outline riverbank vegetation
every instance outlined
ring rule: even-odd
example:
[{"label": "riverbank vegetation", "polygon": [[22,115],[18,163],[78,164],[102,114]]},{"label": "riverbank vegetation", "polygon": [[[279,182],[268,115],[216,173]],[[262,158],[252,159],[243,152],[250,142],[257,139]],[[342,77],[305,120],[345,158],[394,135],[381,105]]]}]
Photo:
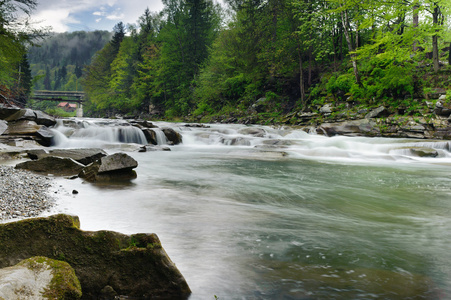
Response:
[{"label": "riverbank vegetation", "polygon": [[411,111],[424,105],[428,95],[439,90],[443,93],[451,86],[449,62],[450,58],[449,2],[444,0],[430,1],[405,1],[383,2],[378,1],[304,0],[265,1],[257,0],[227,0],[227,9],[223,8],[208,0],[166,0],[164,10],[156,14],[146,10],[135,26],[126,27],[120,22],[115,28],[112,41],[96,54],[91,65],[86,68],[85,89],[89,96],[88,112],[94,115],[131,114],[148,110],[167,118],[188,117],[196,120],[209,121],[218,116],[246,117],[253,109],[263,118],[277,118],[291,111],[309,111],[328,103],[338,107],[362,106],[371,107],[382,105],[394,107],[402,106]]},{"label": "riverbank vegetation", "polygon": [[30,21],[29,17],[32,11],[37,7],[37,0],[4,0],[0,2],[0,103],[5,103],[25,105],[27,97],[31,90],[31,86],[32,78],[27,56],[27,49],[46,35],[47,29],[34,26]]}]

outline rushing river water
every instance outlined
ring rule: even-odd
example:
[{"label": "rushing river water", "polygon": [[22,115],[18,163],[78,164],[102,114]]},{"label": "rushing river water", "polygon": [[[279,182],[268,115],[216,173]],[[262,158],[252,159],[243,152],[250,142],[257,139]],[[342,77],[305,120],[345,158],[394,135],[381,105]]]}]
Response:
[{"label": "rushing river water", "polygon": [[[451,299],[451,162],[450,143],[353,137],[326,137],[307,134],[299,130],[233,125],[212,125],[208,128],[186,127],[180,124],[158,123],[156,125],[172,127],[183,135],[183,144],[171,147],[171,152],[126,152],[139,162],[137,179],[128,184],[108,185],[84,183],[80,180],[59,179],[60,189],[57,211],[79,215],[83,230],[112,230],[125,233],[154,232],[158,234],[166,251],[185,277],[193,292],[191,299],[285,299]],[[61,135],[55,147],[104,147],[108,152],[127,151],[133,146],[116,143],[121,139],[126,142],[139,142],[142,136],[133,129],[127,129],[134,139],[126,139],[113,137],[119,129],[96,125],[90,120],[69,139]],[[420,158],[412,154],[412,147],[427,147],[436,149],[438,157]],[[57,129],[66,133],[72,129],[61,126]],[[80,191],[76,196],[69,193],[74,189]]]}]

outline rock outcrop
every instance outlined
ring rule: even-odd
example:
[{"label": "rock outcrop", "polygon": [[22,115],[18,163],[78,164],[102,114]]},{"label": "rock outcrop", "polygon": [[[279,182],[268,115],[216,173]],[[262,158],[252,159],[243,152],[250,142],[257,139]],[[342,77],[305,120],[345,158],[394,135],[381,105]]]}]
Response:
[{"label": "rock outcrop", "polygon": [[2,140],[6,140],[10,144],[15,141],[22,139],[27,140],[34,140],[44,146],[51,146],[51,141],[54,135],[48,128],[56,124],[56,122],[54,118],[42,112],[29,109],[7,108],[2,107],[0,110],[0,119],[3,120],[0,124],[0,135],[2,136]]},{"label": "rock outcrop", "polygon": [[115,153],[115,154],[103,157],[95,162],[88,165],[79,173],[79,177],[91,182],[104,181],[120,181],[133,179],[137,176],[134,170],[138,165],[137,161],[128,155],[124,153]]},{"label": "rock outcrop", "polygon": [[80,299],[82,295],[81,285],[72,268],[68,263],[43,257],[33,257],[22,261],[14,266],[0,269],[0,299],[56,299]]},{"label": "rock outcrop", "polygon": [[16,169],[24,169],[44,174],[51,174],[61,176],[65,176],[76,175],[84,169],[86,166],[70,158],[65,158],[59,157],[49,156],[38,160],[32,161],[28,161],[20,163],[15,166]]},{"label": "rock outcrop", "polygon": [[156,234],[135,234],[130,236],[115,232],[108,231],[86,232],[79,229],[80,225],[78,217],[65,215],[56,215],[46,218],[28,219],[16,222],[0,224],[0,268],[12,266],[25,259],[35,256],[42,256],[67,262],[74,269],[82,287],[83,299],[101,299],[107,297],[104,293],[122,295],[135,299],[186,299],[191,293],[186,281],[165,252]]}]

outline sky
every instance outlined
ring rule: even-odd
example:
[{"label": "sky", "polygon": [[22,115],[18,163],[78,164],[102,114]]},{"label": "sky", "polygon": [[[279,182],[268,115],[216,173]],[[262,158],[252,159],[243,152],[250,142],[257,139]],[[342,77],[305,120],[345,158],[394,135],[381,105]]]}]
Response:
[{"label": "sky", "polygon": [[33,21],[37,23],[38,27],[51,26],[53,32],[106,30],[112,31],[114,25],[121,21],[125,24],[135,24],[147,7],[151,11],[160,12],[163,8],[162,0],[38,0],[38,6],[31,16]]}]

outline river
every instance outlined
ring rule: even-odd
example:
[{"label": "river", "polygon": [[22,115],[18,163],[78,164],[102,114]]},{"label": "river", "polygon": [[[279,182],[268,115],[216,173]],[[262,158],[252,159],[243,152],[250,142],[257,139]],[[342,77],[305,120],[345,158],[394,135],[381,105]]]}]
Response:
[{"label": "river", "polygon": [[[210,125],[206,127],[186,127],[182,124],[156,123],[160,127],[172,127],[183,135],[183,144],[170,147],[172,151],[132,152],[133,145],[120,144],[111,134],[112,128],[89,119],[70,139],[61,136],[55,147],[103,147],[108,152],[126,151],[138,161],[137,179],[125,184],[108,185],[85,183],[81,180],[56,179],[59,187],[57,207],[53,211],[79,215],[82,230],[111,230],[129,234],[138,232],[157,233],[166,251],[185,277],[193,292],[189,300],[228,299],[451,299],[451,162],[450,143],[409,140],[354,137],[323,137],[288,128],[250,127],[239,125]],[[436,148],[437,157],[417,157],[410,152],[413,147]],[[71,128],[60,126],[58,131],[67,132]],[[138,143],[142,137],[137,133]]]}]

